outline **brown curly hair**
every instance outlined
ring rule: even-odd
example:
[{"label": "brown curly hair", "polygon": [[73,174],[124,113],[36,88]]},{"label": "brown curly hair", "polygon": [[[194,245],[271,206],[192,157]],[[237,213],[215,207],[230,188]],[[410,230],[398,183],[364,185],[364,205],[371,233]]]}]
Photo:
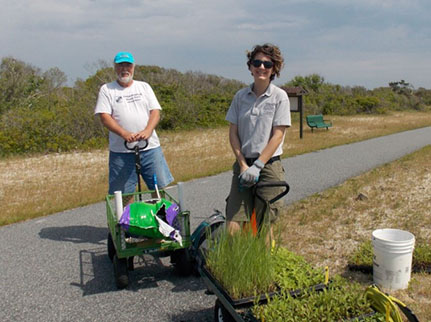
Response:
[{"label": "brown curly hair", "polygon": [[280,49],[276,46],[272,44],[266,43],[263,45],[256,45],[251,52],[249,50],[247,53],[247,59],[248,57],[247,65],[250,70],[252,62],[255,58],[258,53],[262,53],[270,58],[274,64],[273,68],[273,72],[270,78],[270,81],[274,80],[275,76],[280,77],[280,72],[284,65],[284,58],[282,57]]}]

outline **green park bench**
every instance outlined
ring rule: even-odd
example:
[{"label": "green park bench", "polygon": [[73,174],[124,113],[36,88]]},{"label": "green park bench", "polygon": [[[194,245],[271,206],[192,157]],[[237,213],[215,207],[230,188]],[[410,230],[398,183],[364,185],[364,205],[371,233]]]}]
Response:
[{"label": "green park bench", "polygon": [[312,131],[312,133],[314,128],[325,128],[328,130],[329,127],[332,127],[332,122],[328,120],[324,120],[322,114],[318,114],[320,115],[307,115],[306,118],[307,125],[311,128]]}]

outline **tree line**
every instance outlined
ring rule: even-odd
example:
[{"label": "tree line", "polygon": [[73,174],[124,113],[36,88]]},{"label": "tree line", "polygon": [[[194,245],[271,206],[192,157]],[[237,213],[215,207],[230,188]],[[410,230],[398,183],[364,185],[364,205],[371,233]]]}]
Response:
[{"label": "tree line", "polygon": [[[108,63],[100,62],[96,72],[84,80],[77,80],[73,86],[66,86],[67,77],[61,70],[55,67],[45,71],[12,57],[6,57],[1,60],[0,71],[0,156],[28,153],[45,153],[98,148],[105,147],[107,143],[107,131],[92,114],[100,86],[115,79],[114,69]],[[158,128],[164,130],[173,130],[216,127],[226,125],[225,115],[235,92],[247,85],[241,82],[199,72],[181,72],[156,66],[144,66],[138,65],[135,69],[135,79],[150,83],[163,109],[162,116]],[[385,113],[391,110],[420,110],[431,109],[431,90],[422,88],[416,89],[404,80],[390,83],[386,86],[370,90],[363,87],[346,87],[325,82],[324,78],[316,73],[308,76],[296,76],[282,87],[302,86],[307,92],[304,98],[304,107],[306,115],[315,113],[346,115],[362,113]]]},{"label": "tree line", "polygon": [[414,89],[412,85],[403,80],[389,83],[387,87],[380,87],[370,90],[362,86],[356,86],[352,87],[333,84],[326,82],[323,77],[317,74],[313,74],[308,76],[296,76],[289,82],[285,86],[289,87],[294,86],[300,86],[308,92],[304,97],[305,114],[315,114],[319,113],[331,115],[378,114],[383,114],[389,111],[418,110],[416,111],[427,110],[431,109],[431,90],[423,88]]}]

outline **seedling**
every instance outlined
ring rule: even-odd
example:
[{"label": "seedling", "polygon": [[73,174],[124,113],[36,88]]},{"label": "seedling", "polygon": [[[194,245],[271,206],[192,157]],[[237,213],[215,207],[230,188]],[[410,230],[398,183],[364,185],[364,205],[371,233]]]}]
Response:
[{"label": "seedling", "polygon": [[348,321],[358,319],[362,321],[385,321],[385,315],[379,313],[375,313],[365,298],[363,288],[360,284],[349,282],[337,275],[327,289],[319,292],[312,292],[306,293],[297,298],[293,298],[288,292],[283,292],[278,296],[269,299],[267,305],[255,305],[252,310],[254,316],[262,321]]},{"label": "seedling", "polygon": [[264,232],[255,236],[250,230],[231,235],[224,233],[216,241],[210,238],[209,249],[206,255],[206,267],[231,297],[235,299],[255,296],[276,291],[282,289],[293,291],[304,289],[325,282],[325,271],[314,269],[303,258],[281,247],[272,248],[268,246],[266,235]]},{"label": "seedling", "polygon": [[272,260],[271,252],[266,243],[265,233],[254,236],[252,232],[248,230],[231,235],[227,232],[220,234],[216,240],[209,238],[208,249],[205,258],[205,262],[208,269],[230,295],[234,299],[253,296],[256,294],[261,294],[275,290],[275,272]]}]

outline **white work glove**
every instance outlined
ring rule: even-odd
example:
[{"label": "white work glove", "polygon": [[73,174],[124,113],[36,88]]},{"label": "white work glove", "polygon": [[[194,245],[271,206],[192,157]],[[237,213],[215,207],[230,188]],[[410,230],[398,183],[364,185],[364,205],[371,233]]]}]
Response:
[{"label": "white work glove", "polygon": [[253,165],[246,170],[242,173],[241,173],[239,177],[240,183],[241,186],[246,187],[250,187],[257,183],[259,178],[260,172],[264,167],[264,163],[258,159],[253,163]]}]

